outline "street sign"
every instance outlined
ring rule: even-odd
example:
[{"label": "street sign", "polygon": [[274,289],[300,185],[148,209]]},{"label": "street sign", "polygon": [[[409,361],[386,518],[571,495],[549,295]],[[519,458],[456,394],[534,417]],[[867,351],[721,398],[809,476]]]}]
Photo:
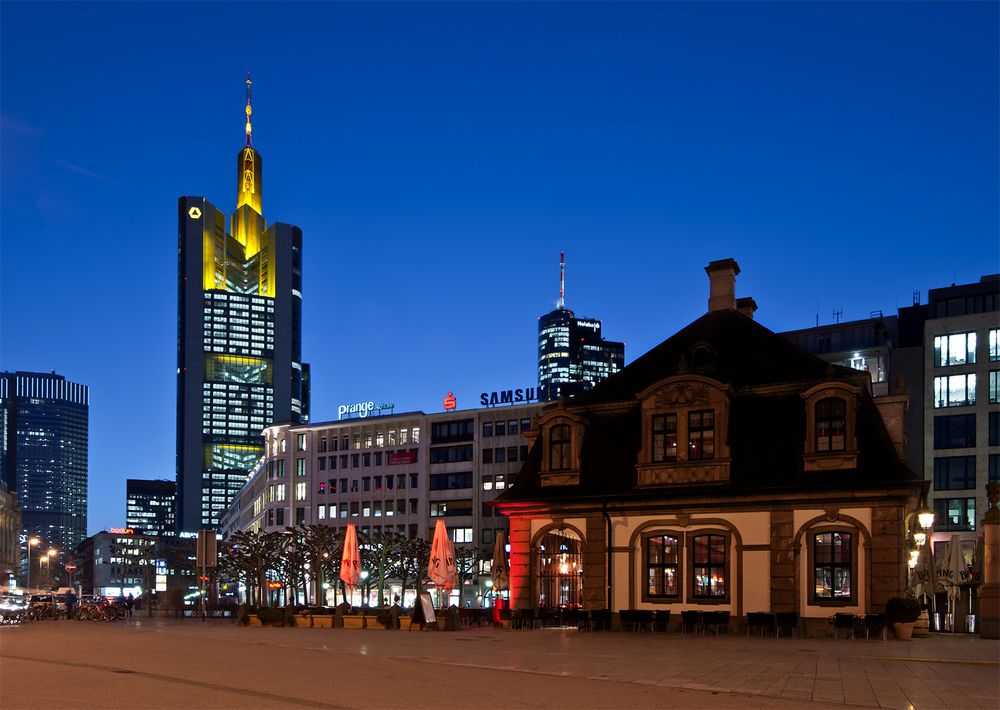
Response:
[{"label": "street sign", "polygon": [[77,568],[76,564],[71,563],[67,563],[65,566],[65,570],[68,572],[72,572],[76,570]]},{"label": "street sign", "polygon": [[217,537],[214,530],[203,529],[198,532],[197,547],[197,564],[199,568],[212,567],[217,567]]}]

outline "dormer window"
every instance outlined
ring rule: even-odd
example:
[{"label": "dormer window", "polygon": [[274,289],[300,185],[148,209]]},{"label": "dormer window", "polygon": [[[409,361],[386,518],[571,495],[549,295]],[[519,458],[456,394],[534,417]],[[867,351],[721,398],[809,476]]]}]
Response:
[{"label": "dormer window", "polygon": [[692,461],[713,459],[715,455],[715,423],[714,410],[709,409],[689,412],[688,417],[688,459]]},{"label": "dormer window", "polygon": [[549,466],[549,471],[563,471],[571,469],[571,431],[569,425],[557,425],[552,427],[550,431]]},{"label": "dormer window", "polygon": [[846,447],[846,402],[840,397],[828,397],[816,403],[816,452],[843,451]]},{"label": "dormer window", "polygon": [[657,463],[677,461],[677,415],[672,413],[652,416],[652,462]]}]

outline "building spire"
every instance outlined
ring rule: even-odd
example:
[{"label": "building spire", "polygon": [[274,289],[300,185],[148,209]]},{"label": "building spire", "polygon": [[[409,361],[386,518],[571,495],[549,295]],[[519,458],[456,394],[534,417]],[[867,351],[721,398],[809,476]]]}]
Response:
[{"label": "building spire", "polygon": [[563,310],[565,307],[564,295],[565,287],[565,273],[564,250],[561,250],[560,255],[560,294],[558,302],[558,309]]},{"label": "building spire", "polygon": [[246,82],[246,106],[245,110],[246,116],[246,125],[245,127],[246,137],[245,147],[252,147],[252,134],[251,115],[252,111],[251,106],[251,89],[252,83],[249,71],[248,71]]}]

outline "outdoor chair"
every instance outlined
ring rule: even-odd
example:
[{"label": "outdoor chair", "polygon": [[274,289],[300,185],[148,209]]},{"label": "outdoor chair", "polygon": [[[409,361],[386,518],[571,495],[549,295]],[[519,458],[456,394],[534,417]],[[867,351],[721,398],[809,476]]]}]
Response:
[{"label": "outdoor chair", "polygon": [[856,619],[855,615],[847,613],[835,613],[831,619],[831,623],[834,625],[835,639],[839,638],[839,633],[842,629],[845,633],[845,639],[850,638],[855,636],[856,626]]},{"label": "outdoor chair", "polygon": [[620,610],[619,615],[620,627],[622,631],[630,631],[634,632],[637,630],[638,622],[635,611],[631,610]]},{"label": "outdoor chair", "polygon": [[747,614],[747,638],[758,629],[762,638],[768,633],[777,633],[776,620],[774,614],[767,612],[751,612]]},{"label": "outdoor chair", "polygon": [[687,633],[689,628],[694,633],[699,633],[699,631],[703,629],[703,612],[690,610],[681,611],[682,621],[682,633]]},{"label": "outdoor chair", "polygon": [[[719,635],[725,630],[728,634],[728,629],[730,614],[728,611],[720,611],[716,612],[703,612],[703,626],[706,631]],[[711,627],[715,628],[714,632],[711,631]]]},{"label": "outdoor chair", "polygon": [[654,613],[654,629],[657,633],[661,630],[665,632],[669,631],[670,610],[656,610]]},{"label": "outdoor chair", "polygon": [[870,639],[872,635],[881,636],[882,640],[886,640],[887,617],[883,614],[866,614],[863,620],[865,631],[866,639]]},{"label": "outdoor chair", "polygon": [[786,631],[789,636],[794,638],[797,634],[799,622],[799,616],[797,612],[780,612],[775,614],[776,620],[777,634],[780,638]]},{"label": "outdoor chair", "polygon": [[594,610],[590,612],[590,619],[591,625],[594,631],[607,631],[611,630],[611,620],[612,616],[611,611],[607,609],[601,610]]}]

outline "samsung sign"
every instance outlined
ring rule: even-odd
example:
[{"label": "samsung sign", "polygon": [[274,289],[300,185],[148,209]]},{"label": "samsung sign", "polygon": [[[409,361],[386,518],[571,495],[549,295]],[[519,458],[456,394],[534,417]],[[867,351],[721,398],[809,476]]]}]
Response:
[{"label": "samsung sign", "polygon": [[367,418],[368,416],[380,414],[385,411],[391,412],[395,405],[391,403],[383,403],[377,405],[372,401],[349,404],[341,404],[338,408],[338,419],[353,418]]},{"label": "samsung sign", "polygon": [[480,398],[480,404],[483,406],[494,406],[498,405],[523,403],[537,401],[544,396],[545,388],[539,387],[523,388],[481,393]]}]

